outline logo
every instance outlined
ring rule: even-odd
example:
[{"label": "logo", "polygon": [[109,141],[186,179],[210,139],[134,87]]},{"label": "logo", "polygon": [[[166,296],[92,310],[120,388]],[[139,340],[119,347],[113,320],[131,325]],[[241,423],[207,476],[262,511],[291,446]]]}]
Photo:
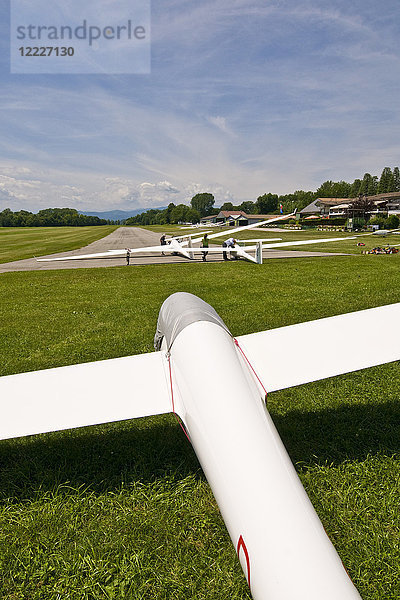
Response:
[{"label": "logo", "polygon": [[145,74],[150,72],[150,0],[119,0],[118,4],[96,0],[90,0],[86,2],[54,0],[50,3],[46,0],[11,0],[10,73],[25,73],[84,74],[82,73],[113,74],[132,73]]}]

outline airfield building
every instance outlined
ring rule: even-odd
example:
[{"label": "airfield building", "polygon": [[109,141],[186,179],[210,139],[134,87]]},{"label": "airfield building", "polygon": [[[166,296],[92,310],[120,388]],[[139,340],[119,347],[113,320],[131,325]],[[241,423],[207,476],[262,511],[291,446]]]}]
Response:
[{"label": "airfield building", "polygon": [[200,219],[200,224],[206,226],[211,224],[216,225],[224,226],[226,225],[231,227],[251,225],[277,216],[276,215],[254,214],[248,214],[243,211],[220,211],[217,215],[207,216]]},{"label": "airfield building", "polygon": [[[362,211],[359,198],[318,198],[300,211],[301,217],[306,218],[313,216],[321,218],[345,217],[347,218],[353,216],[355,212]],[[392,192],[362,197],[361,200],[368,204],[363,211],[368,218],[374,216],[387,216],[391,214],[400,214],[400,192]]]}]

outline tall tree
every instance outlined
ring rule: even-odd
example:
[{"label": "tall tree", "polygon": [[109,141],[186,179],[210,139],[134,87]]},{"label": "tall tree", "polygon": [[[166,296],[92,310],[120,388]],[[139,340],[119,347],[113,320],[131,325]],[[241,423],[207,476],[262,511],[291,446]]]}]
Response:
[{"label": "tall tree", "polygon": [[335,182],[331,180],[327,180],[316,190],[316,197],[325,198],[345,198],[349,197],[351,186],[350,184],[342,180],[338,182]]},{"label": "tall tree", "polygon": [[200,214],[201,218],[202,217],[206,216],[211,213],[215,201],[213,194],[209,193],[199,193],[192,198],[190,203],[193,209],[197,210]]},{"label": "tall tree", "polygon": [[328,180],[324,182],[320,185],[320,187],[316,190],[316,194],[318,198],[330,197],[334,197],[333,192],[333,187],[334,183],[332,180]]},{"label": "tall tree", "polygon": [[367,173],[365,173],[359,190],[359,195],[372,195],[376,194],[377,190],[377,177],[375,176],[371,176],[371,174]]},{"label": "tall tree", "polygon": [[233,206],[232,202],[226,202],[221,206],[221,210],[224,211],[230,211],[234,210],[234,204]]},{"label": "tall tree", "polygon": [[392,191],[395,192],[400,192],[400,172],[399,167],[395,167],[393,170],[393,186]]},{"label": "tall tree", "polygon": [[165,223],[170,223],[170,219],[171,211],[175,208],[175,204],[174,203],[170,203],[165,211]]},{"label": "tall tree", "polygon": [[200,220],[200,212],[195,209],[188,207],[188,209],[186,212],[185,217],[185,221],[189,222],[193,223],[191,224],[198,223]]},{"label": "tall tree", "polygon": [[10,227],[15,226],[15,218],[14,214],[11,210],[10,208],[6,208],[1,212],[0,213],[0,226],[5,227]]},{"label": "tall tree", "polygon": [[378,178],[377,176],[373,176],[370,185],[369,190],[369,195],[373,195],[377,194],[378,186]]},{"label": "tall tree", "polygon": [[392,191],[393,184],[394,184],[392,171],[390,167],[385,167],[382,172],[378,185],[378,193],[384,193]]},{"label": "tall tree", "polygon": [[352,185],[351,186],[349,196],[351,198],[355,198],[359,196],[362,183],[361,179],[355,179]]},{"label": "tall tree", "polygon": [[283,204],[283,213],[291,213],[296,207],[300,211],[313,201],[317,197],[315,192],[298,190],[291,194],[281,195],[278,198],[278,203]]},{"label": "tall tree", "polygon": [[276,194],[268,193],[258,197],[256,202],[257,212],[259,214],[265,214],[272,213],[276,211],[278,206],[278,195]]},{"label": "tall tree", "polygon": [[241,203],[238,208],[248,214],[252,214],[255,212],[256,208],[256,204],[252,201],[245,201]]},{"label": "tall tree", "polygon": [[186,221],[185,216],[186,212],[188,208],[187,206],[183,204],[179,204],[173,208],[170,214],[170,222],[172,223],[176,223]]},{"label": "tall tree", "polygon": [[170,223],[186,222],[197,223],[200,219],[200,214],[197,210],[192,208],[189,206],[183,204],[179,204],[173,208],[170,214]]}]

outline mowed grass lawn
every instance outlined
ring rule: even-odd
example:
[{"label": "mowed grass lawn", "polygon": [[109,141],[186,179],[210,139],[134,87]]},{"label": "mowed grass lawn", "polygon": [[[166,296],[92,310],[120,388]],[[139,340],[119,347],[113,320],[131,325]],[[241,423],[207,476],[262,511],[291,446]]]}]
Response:
[{"label": "mowed grass lawn", "polygon": [[[0,597],[5,600],[108,599],[250,599],[249,592],[217,506],[192,449],[172,415],[162,416],[0,442]],[[191,291],[213,305],[235,335],[400,301],[400,264],[398,256],[355,256],[314,259],[269,260],[259,267],[248,263],[159,265],[4,274],[0,276],[0,362],[2,375],[18,372],[151,351],[158,311],[163,300],[174,291]],[[400,467],[400,385],[398,362],[268,395],[270,411],[302,481],[326,529],[364,600],[397,600],[400,596]],[[310,361],[319,349],[307,349]]]},{"label": "mowed grass lawn", "polygon": [[103,226],[73,227],[20,227],[16,228],[12,227],[0,227],[0,263],[2,263],[64,251],[74,250],[86,245],[109,234],[117,228],[117,226],[107,225]]}]

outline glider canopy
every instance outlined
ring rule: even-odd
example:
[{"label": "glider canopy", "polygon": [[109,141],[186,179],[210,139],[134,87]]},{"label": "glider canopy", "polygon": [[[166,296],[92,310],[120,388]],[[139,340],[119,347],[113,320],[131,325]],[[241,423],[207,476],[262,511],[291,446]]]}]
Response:
[{"label": "glider canopy", "polygon": [[229,330],[214,308],[198,297],[192,294],[183,292],[177,292],[168,297],[162,305],[159,314],[154,342],[154,346],[156,350],[160,350],[164,338],[169,351],[175,339],[182,330],[189,325],[195,322],[202,321],[208,321],[219,325],[231,335]]}]

